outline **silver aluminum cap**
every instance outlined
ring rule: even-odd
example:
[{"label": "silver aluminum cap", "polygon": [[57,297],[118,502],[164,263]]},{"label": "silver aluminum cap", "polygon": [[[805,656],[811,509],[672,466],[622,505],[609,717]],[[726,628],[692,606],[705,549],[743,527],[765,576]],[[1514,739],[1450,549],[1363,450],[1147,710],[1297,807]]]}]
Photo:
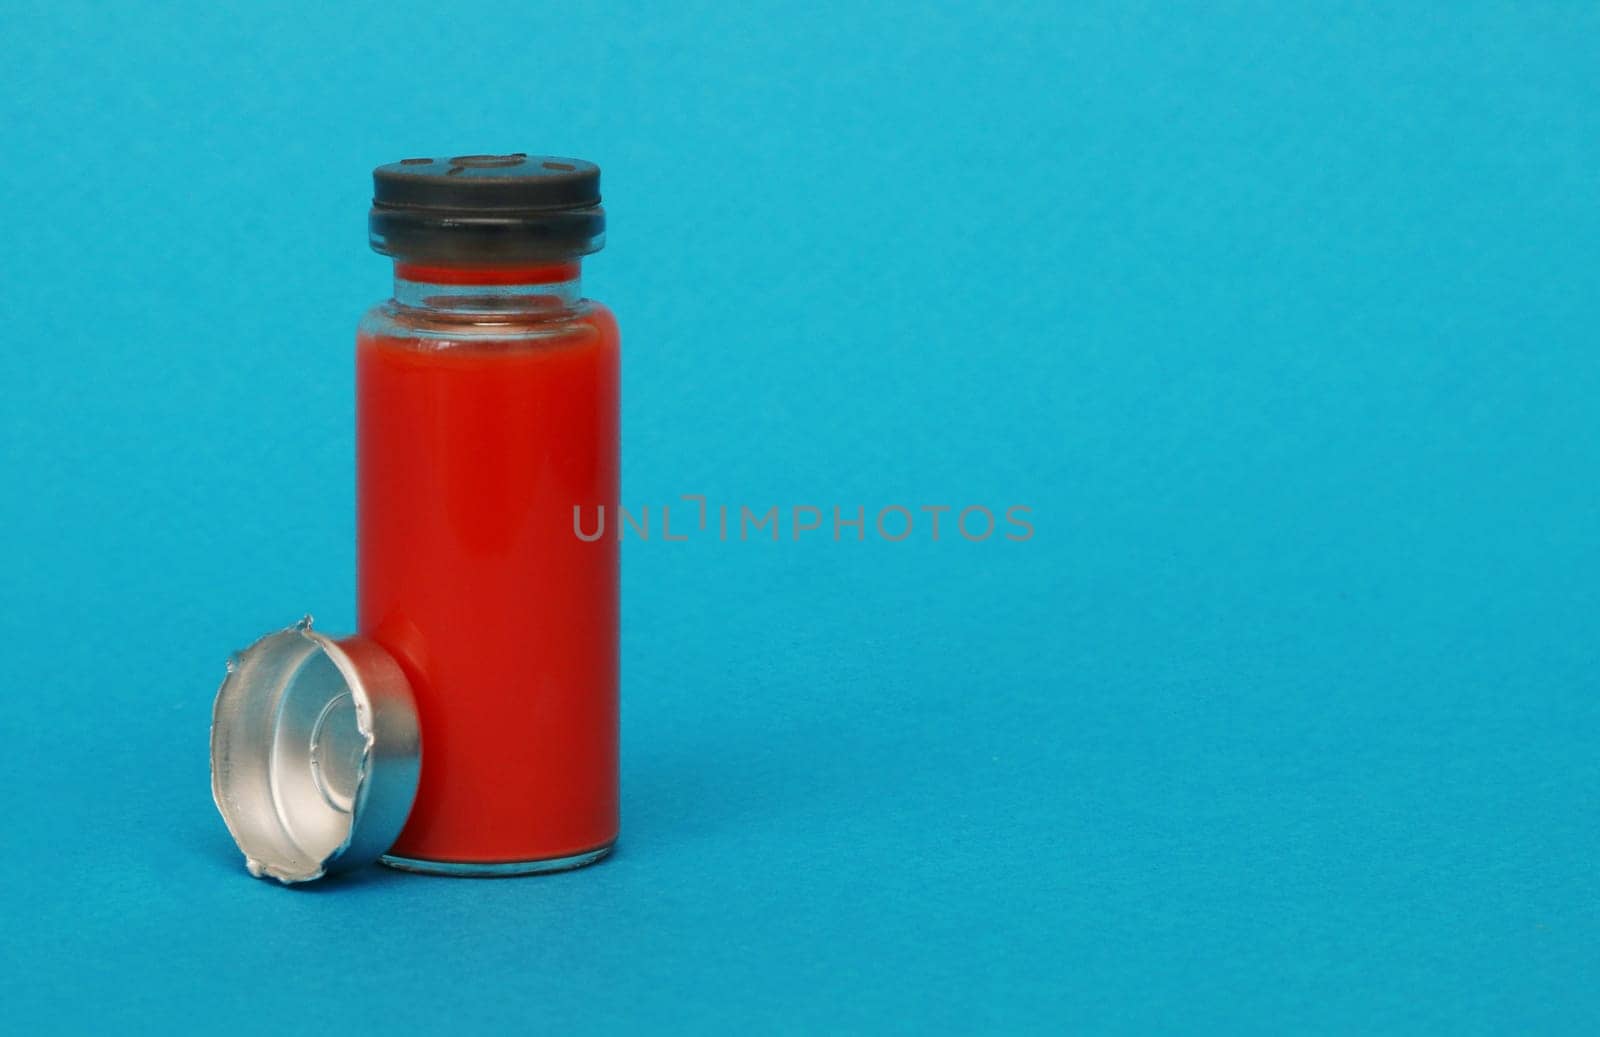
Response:
[{"label": "silver aluminum cap", "polygon": [[214,705],[211,733],[212,796],[251,873],[287,884],[310,881],[374,861],[395,841],[406,820],[416,793],[421,750],[415,702],[409,685],[394,658],[369,639],[354,636],[336,641],[312,630],[309,616],[296,625],[266,636],[232,657]]}]

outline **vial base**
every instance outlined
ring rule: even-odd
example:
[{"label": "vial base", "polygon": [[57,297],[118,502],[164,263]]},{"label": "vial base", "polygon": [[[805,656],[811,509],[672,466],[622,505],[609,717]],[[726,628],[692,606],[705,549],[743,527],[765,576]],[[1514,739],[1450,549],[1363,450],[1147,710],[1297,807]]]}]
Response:
[{"label": "vial base", "polygon": [[482,862],[438,861],[385,854],[379,859],[383,864],[404,871],[434,875],[460,877],[507,877],[562,872],[592,864],[606,857],[615,845],[614,841],[595,849],[563,857],[511,862]]}]

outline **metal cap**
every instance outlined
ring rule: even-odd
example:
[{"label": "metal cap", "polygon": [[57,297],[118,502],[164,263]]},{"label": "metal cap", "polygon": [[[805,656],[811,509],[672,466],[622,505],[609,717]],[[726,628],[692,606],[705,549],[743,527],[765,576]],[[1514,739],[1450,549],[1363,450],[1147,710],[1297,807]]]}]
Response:
[{"label": "metal cap", "polygon": [[374,642],[358,636],[335,641],[312,630],[309,616],[292,627],[266,636],[232,657],[215,701],[211,731],[212,795],[252,874],[288,884],[307,881],[372,862],[394,842],[407,819],[416,792],[421,750],[414,696],[396,661]]}]

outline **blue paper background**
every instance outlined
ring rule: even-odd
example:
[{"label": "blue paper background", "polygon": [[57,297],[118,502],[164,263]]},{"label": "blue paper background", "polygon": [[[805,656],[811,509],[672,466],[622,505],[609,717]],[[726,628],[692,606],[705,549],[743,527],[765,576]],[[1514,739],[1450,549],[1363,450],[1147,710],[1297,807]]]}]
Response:
[{"label": "blue paper background", "polygon": [[[635,1028],[892,1031],[1591,1031],[1600,1022],[1597,858],[1600,400],[1600,13],[1585,4],[640,5],[95,5],[6,5],[0,97],[4,173],[1,405],[0,1012],[18,1031],[152,1026],[424,1032],[498,1024],[531,1034]],[[370,166],[405,156],[519,149],[586,156],[603,164],[611,241],[585,275],[625,329],[625,502],[658,507],[691,492],[739,506],[1029,505],[1034,539],[644,544],[625,549],[625,839],[608,864],[556,878],[475,883],[389,873],[294,892],[248,879],[208,797],[205,728],[226,653],[310,610],[332,632],[353,626],[352,328],[389,276],[363,239]]]}]

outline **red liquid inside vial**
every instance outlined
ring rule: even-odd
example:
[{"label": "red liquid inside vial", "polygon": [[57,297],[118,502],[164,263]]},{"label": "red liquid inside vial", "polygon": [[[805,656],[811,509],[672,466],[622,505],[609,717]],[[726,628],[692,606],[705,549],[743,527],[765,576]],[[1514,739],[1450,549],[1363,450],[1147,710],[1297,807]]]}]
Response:
[{"label": "red liquid inside vial", "polygon": [[[420,862],[512,865],[558,861],[608,848],[618,831],[618,544],[615,529],[589,542],[574,533],[574,506],[582,508],[584,531],[592,534],[598,506],[611,510],[618,500],[618,332],[606,308],[586,301],[549,322],[509,323],[502,338],[489,326],[461,336],[436,328],[408,328],[402,317],[362,331],[357,347],[359,627],[398,659],[415,692],[424,748],[419,788],[409,820],[390,856]],[[576,275],[576,265],[484,271],[427,268],[408,275],[440,285],[541,284]]]}]

